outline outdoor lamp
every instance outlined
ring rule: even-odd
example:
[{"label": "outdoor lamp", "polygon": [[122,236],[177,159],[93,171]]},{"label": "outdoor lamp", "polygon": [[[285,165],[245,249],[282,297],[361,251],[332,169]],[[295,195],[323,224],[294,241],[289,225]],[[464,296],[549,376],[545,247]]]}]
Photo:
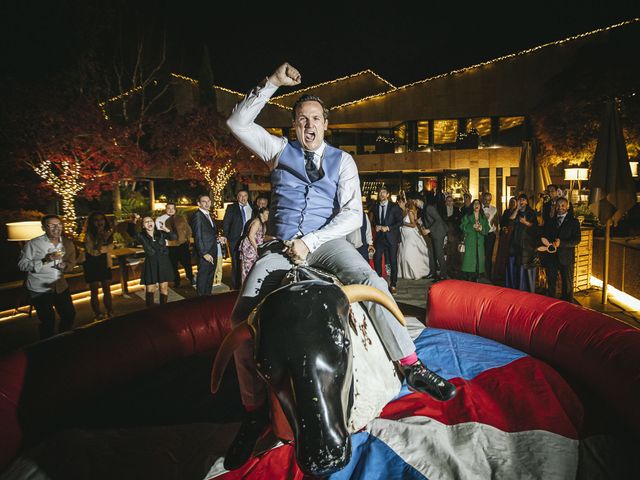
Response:
[{"label": "outdoor lamp", "polygon": [[7,223],[7,237],[8,241],[27,241],[44,234],[40,221],[24,221],[22,222],[17,222]]},{"label": "outdoor lamp", "polygon": [[577,181],[588,180],[588,168],[565,168],[565,173],[564,180],[573,181]]}]

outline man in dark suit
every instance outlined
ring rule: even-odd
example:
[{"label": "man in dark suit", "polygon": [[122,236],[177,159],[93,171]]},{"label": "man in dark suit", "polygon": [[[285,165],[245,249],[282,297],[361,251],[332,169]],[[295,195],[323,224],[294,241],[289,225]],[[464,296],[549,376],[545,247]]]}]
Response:
[{"label": "man in dark suit", "polygon": [[[435,205],[435,196],[427,196],[422,213],[422,224],[421,233],[424,235],[430,235],[432,241],[433,251],[431,259],[433,267],[432,270],[436,279],[445,279],[449,278],[447,267],[444,256],[444,240],[448,231],[448,226],[439,214]],[[420,199],[417,207],[422,208]],[[436,270],[439,274],[435,274]]]},{"label": "man in dark suit", "polygon": [[544,229],[545,234],[542,240],[543,244],[549,244],[556,248],[555,253],[547,253],[544,261],[548,285],[548,296],[555,297],[558,272],[561,276],[561,299],[568,301],[573,301],[573,276],[575,260],[575,248],[581,241],[580,224],[569,211],[569,201],[565,198],[560,198],[556,201],[555,210],[555,218],[551,218]]},{"label": "man in dark suit", "polygon": [[249,199],[248,191],[243,189],[237,193],[237,203],[232,204],[227,207],[223,220],[223,229],[229,246],[232,264],[231,273],[231,289],[239,289],[241,285],[241,267],[239,247],[241,242],[247,222],[253,217],[253,210],[248,201]]},{"label": "man in dark suit", "polygon": [[196,283],[197,294],[200,296],[211,294],[216,267],[217,257],[217,231],[216,226],[209,212],[211,205],[211,200],[209,196],[205,194],[198,195],[197,204],[199,208],[192,216],[190,220],[191,227],[195,242],[195,248],[198,260],[197,264],[198,268]]},{"label": "man in dark suit", "polygon": [[397,294],[397,261],[398,245],[400,241],[400,228],[403,222],[403,216],[401,208],[396,204],[389,200],[389,194],[387,188],[381,188],[378,193],[378,201],[373,209],[374,223],[374,228],[376,232],[375,243],[374,266],[377,273],[382,277],[382,257],[384,253],[385,260],[390,266],[390,290],[392,294]]}]

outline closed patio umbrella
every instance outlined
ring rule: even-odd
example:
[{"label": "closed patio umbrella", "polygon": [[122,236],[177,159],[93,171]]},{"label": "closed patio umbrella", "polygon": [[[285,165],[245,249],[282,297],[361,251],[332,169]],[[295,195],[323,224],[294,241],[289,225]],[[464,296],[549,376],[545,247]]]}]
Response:
[{"label": "closed patio umbrella", "polygon": [[547,167],[540,164],[536,159],[535,147],[532,141],[523,141],[522,149],[520,159],[518,172],[517,191],[526,193],[529,198],[533,197],[535,206],[535,201],[538,194],[544,192],[547,186],[551,183],[549,171]]},{"label": "closed patio umbrella", "polygon": [[589,208],[605,227],[605,249],[603,275],[603,285],[602,304],[607,303],[607,294],[610,230],[611,223],[617,224],[624,215],[636,202],[636,194],[620,120],[614,99],[606,104],[604,117],[601,125],[597,144],[591,167]]}]

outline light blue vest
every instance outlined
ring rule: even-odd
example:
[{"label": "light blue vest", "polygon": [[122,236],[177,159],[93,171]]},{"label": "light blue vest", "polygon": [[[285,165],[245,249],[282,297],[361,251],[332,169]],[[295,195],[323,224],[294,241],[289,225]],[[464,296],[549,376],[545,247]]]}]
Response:
[{"label": "light blue vest", "polygon": [[293,238],[300,232],[304,235],[322,228],[336,215],[339,210],[337,194],[342,151],[327,144],[324,150],[321,165],[324,176],[315,182],[310,181],[305,170],[305,162],[303,150],[299,142],[294,141],[287,144],[279,158],[277,167],[271,172],[272,196],[269,221],[269,233],[281,240],[289,240]]}]

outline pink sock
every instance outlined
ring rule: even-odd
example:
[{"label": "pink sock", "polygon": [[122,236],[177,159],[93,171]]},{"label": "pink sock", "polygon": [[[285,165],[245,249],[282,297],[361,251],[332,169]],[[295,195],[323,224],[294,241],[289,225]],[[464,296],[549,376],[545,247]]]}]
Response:
[{"label": "pink sock", "polygon": [[418,357],[415,351],[413,353],[407,356],[400,359],[399,362],[402,366],[406,366],[411,365],[417,362],[418,361]]}]

